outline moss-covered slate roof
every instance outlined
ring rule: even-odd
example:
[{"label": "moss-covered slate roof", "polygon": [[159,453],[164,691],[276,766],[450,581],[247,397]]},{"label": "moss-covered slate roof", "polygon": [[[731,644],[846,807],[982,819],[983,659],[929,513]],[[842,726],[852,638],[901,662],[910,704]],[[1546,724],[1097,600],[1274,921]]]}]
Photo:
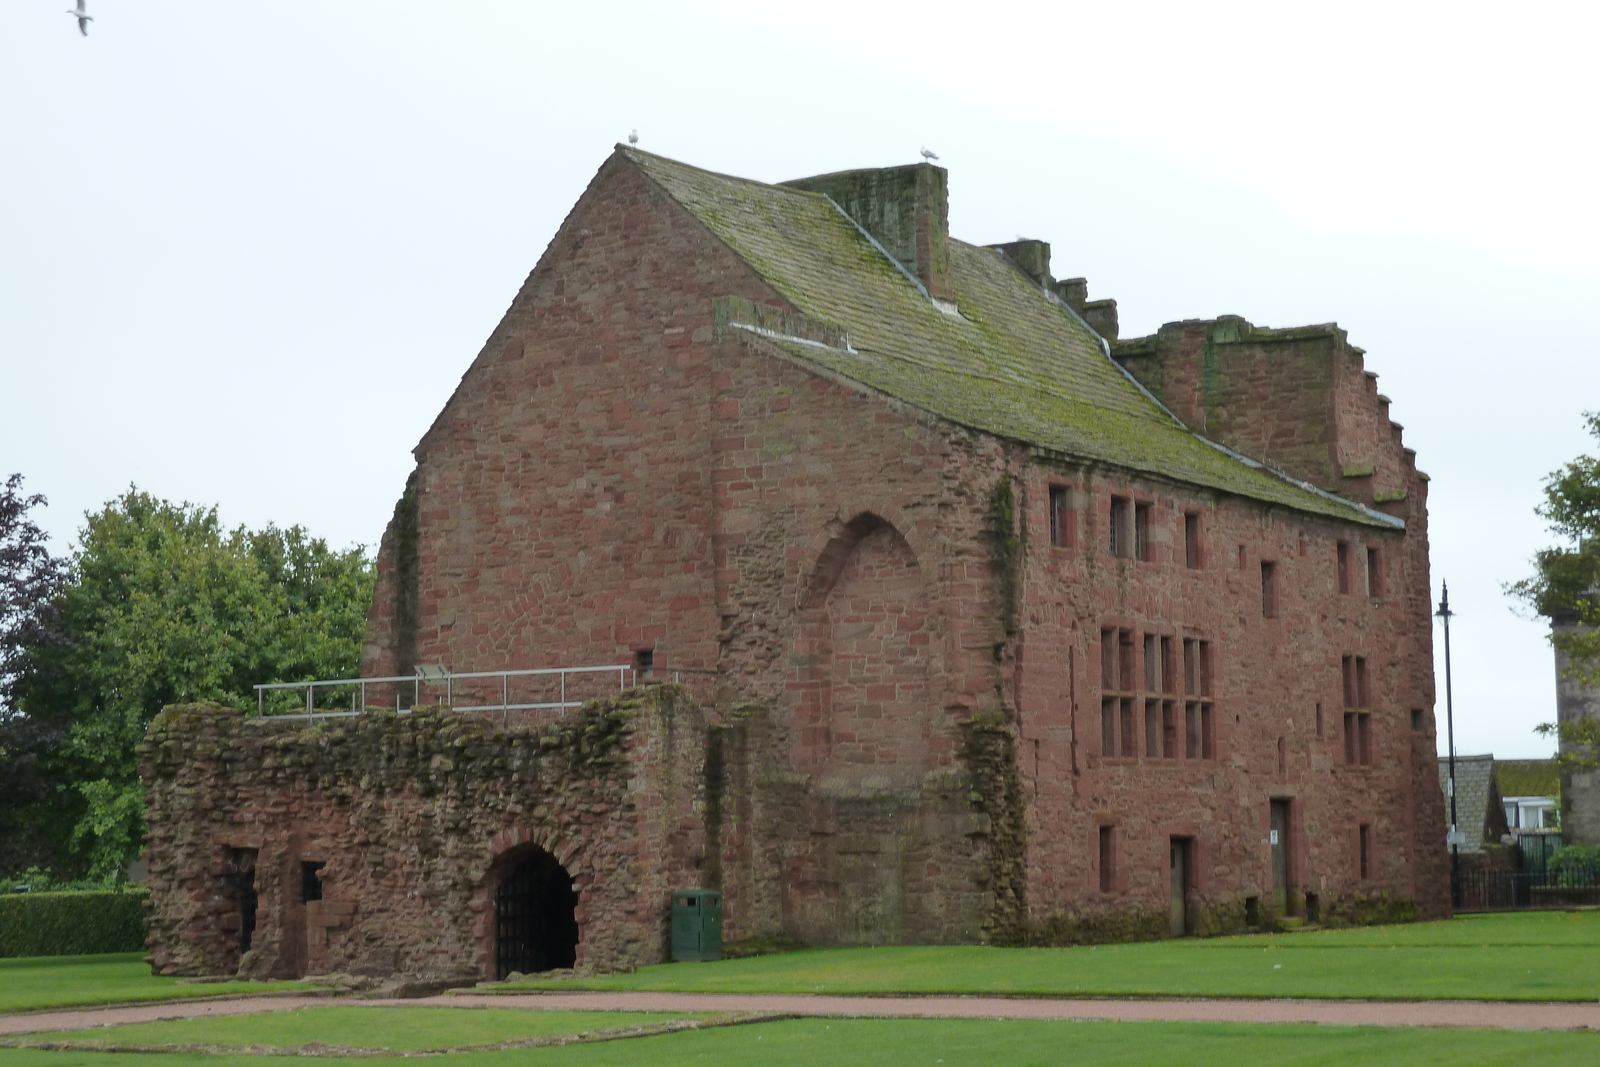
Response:
[{"label": "moss-covered slate roof", "polygon": [[1395,521],[1250,465],[1200,439],[1152,400],[1104,353],[1099,338],[1064,305],[1045,294],[998,251],[950,239],[950,283],[961,318],[945,314],[824,195],[718,174],[620,145],[622,152],[751,266],[804,316],[844,329],[850,349],[768,340],[796,359],[825,368],[956,423],[1070,456],[1100,461],[1322,515],[1390,527]]},{"label": "moss-covered slate roof", "polygon": [[1502,796],[1546,796],[1555,797],[1560,795],[1560,775],[1555,759],[1534,759],[1530,760],[1500,760],[1495,764]]}]

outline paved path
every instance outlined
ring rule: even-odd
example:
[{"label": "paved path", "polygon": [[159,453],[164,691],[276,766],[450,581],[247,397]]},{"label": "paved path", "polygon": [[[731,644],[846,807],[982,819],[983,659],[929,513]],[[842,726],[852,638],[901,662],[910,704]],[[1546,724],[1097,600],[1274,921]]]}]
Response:
[{"label": "paved path", "polygon": [[[383,1007],[439,1006],[579,1010],[784,1012],[805,1015],[852,1016],[1339,1024],[1344,1025],[1472,1027],[1506,1029],[1600,1029],[1600,1003],[1545,1003],[1428,1001],[1403,1003],[1378,1001],[1189,999],[1021,999],[986,997],[858,997],[798,995],[748,995],[635,992],[567,992],[518,995],[449,995],[405,1001],[340,999],[338,1004]],[[0,1016],[0,1034],[76,1029],[168,1019],[243,1014],[327,1005],[328,1000],[289,996],[271,996],[234,1000],[144,1005]]]}]

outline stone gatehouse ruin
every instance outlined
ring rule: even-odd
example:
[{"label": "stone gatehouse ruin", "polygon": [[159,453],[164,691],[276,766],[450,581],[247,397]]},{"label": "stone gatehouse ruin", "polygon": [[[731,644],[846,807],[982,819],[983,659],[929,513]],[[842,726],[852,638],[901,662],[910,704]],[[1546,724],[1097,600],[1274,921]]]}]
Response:
[{"label": "stone gatehouse ruin", "polygon": [[723,891],[726,940],[785,938],[816,945],[963,942],[1046,944],[1229,932],[1298,915],[1333,924],[1448,911],[1444,816],[1435,774],[1426,487],[1372,374],[1337,326],[1266,330],[1236,317],[1171,323],[1149,338],[1119,339],[1114,300],[1089,301],[1083,279],[1055,280],[1044,241],[972,246],[948,236],[946,171],[928,164],[835,174],[775,185],[723,176],[619,145],[582,196],[427,435],[382,544],[362,672],[370,678],[628,663],[637,684],[571,712],[392,708],[335,719],[256,718],[218,707],[169,708],[152,726],[143,762],[150,793],[151,958],[163,973],[404,973],[483,978],[565,965],[640,965],[665,959],[670,892],[698,886]]}]

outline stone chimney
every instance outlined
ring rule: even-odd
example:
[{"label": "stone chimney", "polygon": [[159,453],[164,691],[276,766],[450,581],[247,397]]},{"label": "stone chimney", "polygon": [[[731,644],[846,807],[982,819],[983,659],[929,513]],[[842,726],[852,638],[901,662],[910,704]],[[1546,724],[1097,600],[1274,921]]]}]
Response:
[{"label": "stone chimney", "polygon": [[1048,290],[1054,290],[1055,284],[1050,272],[1051,249],[1048,242],[1031,239],[1020,239],[1014,242],[987,246],[1000,251],[1014,263],[1038,285]]},{"label": "stone chimney", "polygon": [[910,273],[920,280],[933,298],[951,299],[949,281],[948,186],[946,169],[926,163],[900,167],[841,172],[785,182],[790,187],[826,194]]}]

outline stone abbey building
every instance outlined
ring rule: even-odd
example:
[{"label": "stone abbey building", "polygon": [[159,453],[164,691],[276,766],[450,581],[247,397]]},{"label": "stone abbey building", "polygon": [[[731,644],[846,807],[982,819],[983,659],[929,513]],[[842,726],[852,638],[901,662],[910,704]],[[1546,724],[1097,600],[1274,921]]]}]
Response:
[{"label": "stone abbey building", "polygon": [[362,671],[367,677],[628,663],[641,683],[576,712],[381,711],[307,723],[202,707],[168,709],[152,728],[143,763],[151,798],[152,960],[168,974],[232,970],[268,975],[355,970],[483,977],[559,965],[638,965],[664,959],[670,893],[695,886],[722,890],[727,940],[786,937],[809,944],[920,942],[1062,943],[1233,931],[1296,914],[1336,923],[1448,911],[1445,826],[1435,767],[1426,485],[1359,350],[1333,325],[1267,330],[1236,317],[1170,323],[1148,338],[1119,339],[1114,301],[1088,300],[1083,279],[1056,280],[1045,242],[970,245],[947,234],[947,172],[930,164],[833,174],[774,185],[732,178],[619,145],[582,196],[426,437],[383,543]]}]

